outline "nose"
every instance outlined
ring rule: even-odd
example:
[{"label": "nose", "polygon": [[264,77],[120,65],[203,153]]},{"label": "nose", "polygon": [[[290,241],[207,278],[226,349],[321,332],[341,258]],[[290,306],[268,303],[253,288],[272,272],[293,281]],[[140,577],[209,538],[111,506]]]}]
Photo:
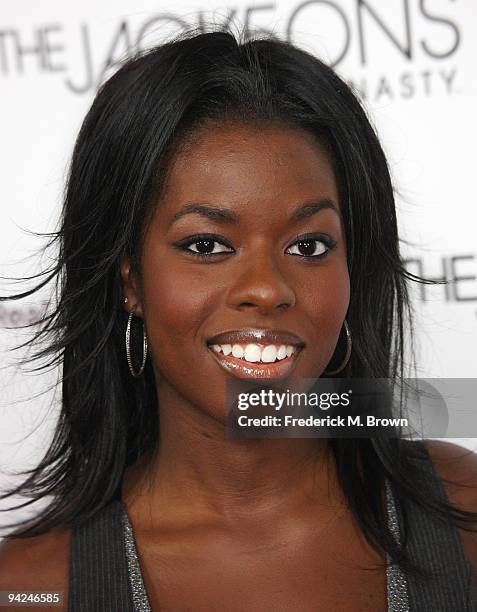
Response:
[{"label": "nose", "polygon": [[228,294],[228,303],[231,307],[242,310],[247,309],[255,309],[261,314],[268,314],[279,308],[284,309],[294,305],[296,300],[295,292],[283,276],[272,256],[269,252],[247,257],[247,264],[242,266]]}]

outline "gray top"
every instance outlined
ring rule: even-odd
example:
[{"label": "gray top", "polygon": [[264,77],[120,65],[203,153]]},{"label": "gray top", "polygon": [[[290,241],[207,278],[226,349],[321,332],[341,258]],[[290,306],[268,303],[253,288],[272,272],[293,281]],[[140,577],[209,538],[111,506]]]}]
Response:
[{"label": "gray top", "polygon": [[[145,590],[131,526],[124,506],[120,500],[114,500],[88,521],[74,528],[70,555],[69,612],[150,612],[151,608]],[[388,557],[387,574],[387,612],[477,612],[477,578],[465,554],[458,532],[455,527],[430,516],[417,505],[411,504],[409,515],[409,552],[414,559],[424,566],[434,570],[434,577],[425,579],[405,575],[398,566],[392,565]],[[395,538],[399,541],[402,518],[388,482],[386,482],[387,519]],[[430,460],[428,469],[438,493],[448,499]]]}]

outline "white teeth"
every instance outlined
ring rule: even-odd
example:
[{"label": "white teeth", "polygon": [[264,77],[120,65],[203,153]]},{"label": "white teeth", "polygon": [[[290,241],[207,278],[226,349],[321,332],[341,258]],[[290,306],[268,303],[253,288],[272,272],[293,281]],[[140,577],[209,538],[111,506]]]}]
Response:
[{"label": "white teeth", "polygon": [[262,352],[260,346],[256,344],[248,344],[245,349],[244,356],[244,360],[251,362],[256,362],[260,361]]},{"label": "white teeth", "polygon": [[267,345],[263,347],[255,343],[251,343],[243,346],[239,344],[232,345],[228,344],[221,345],[217,344],[211,345],[212,350],[219,353],[222,352],[226,356],[230,354],[234,357],[239,358],[252,363],[260,362],[265,363],[271,363],[282,360],[290,356],[297,351],[293,345]]},{"label": "white teeth", "polygon": [[261,361],[267,363],[271,363],[275,361],[276,359],[277,354],[277,350],[275,346],[273,345],[268,345],[262,350]]},{"label": "white teeth", "polygon": [[244,349],[238,344],[234,344],[232,347],[232,356],[233,356],[237,358],[243,358],[244,354]]}]

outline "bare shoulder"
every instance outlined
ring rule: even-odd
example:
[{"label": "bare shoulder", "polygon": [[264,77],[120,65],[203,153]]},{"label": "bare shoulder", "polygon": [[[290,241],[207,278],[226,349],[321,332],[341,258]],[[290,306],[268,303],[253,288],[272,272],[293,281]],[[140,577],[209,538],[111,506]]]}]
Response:
[{"label": "bare shoulder", "polygon": [[453,443],[435,440],[429,440],[424,442],[437,472],[443,483],[447,493],[453,503],[460,505],[469,510],[477,511],[477,454],[473,451]]},{"label": "bare shoulder", "polygon": [[[63,602],[67,602],[69,571],[69,556],[71,537],[71,529],[63,528],[58,528],[41,535],[27,538],[6,538],[0,542],[0,591],[46,591],[63,592]],[[50,610],[60,610],[57,606]],[[18,608],[8,607],[13,611]],[[40,609],[51,609],[46,606]]]},{"label": "bare shoulder", "polygon": [[[437,473],[441,480],[449,500],[454,505],[468,511],[477,512],[477,454],[473,451],[453,443],[428,439],[425,444]],[[469,560],[475,572],[477,573],[477,533],[459,529],[459,534]],[[477,530],[477,521],[468,525]]]}]

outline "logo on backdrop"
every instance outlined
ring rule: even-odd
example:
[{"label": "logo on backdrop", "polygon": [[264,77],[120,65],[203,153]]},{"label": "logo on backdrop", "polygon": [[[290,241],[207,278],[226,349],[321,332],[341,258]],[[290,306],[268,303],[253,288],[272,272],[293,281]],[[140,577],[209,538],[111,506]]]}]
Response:
[{"label": "logo on backdrop", "polygon": [[423,302],[435,300],[438,295],[445,303],[465,302],[477,304],[477,257],[473,254],[460,254],[437,257],[431,254],[428,258],[418,257],[413,257],[404,260],[405,266],[409,272],[434,280],[447,281],[441,285],[417,284],[418,299]]},{"label": "logo on backdrop", "polygon": [[[456,20],[456,7],[451,0],[438,10],[427,0],[393,0],[392,6],[375,0],[303,0],[289,5],[285,11],[278,3],[266,3],[225,8],[220,22],[224,27],[238,23],[243,24],[246,32],[280,32],[275,24],[283,24],[282,31],[288,41],[300,44],[305,34],[307,48],[317,43],[316,53],[322,55],[324,37],[331,31],[333,35],[326,45],[327,57],[322,58],[340,72],[362,98],[373,103],[438,95],[451,95],[459,92],[459,75],[454,61],[461,45],[461,32]],[[79,94],[94,92],[124,58],[193,26],[207,30],[208,10],[196,12],[188,19],[179,13],[169,12],[151,14],[137,23],[133,17],[119,19],[106,34],[96,37],[93,23],[79,23],[74,28],[55,22],[29,28],[0,27],[0,74],[3,78],[25,75],[57,75],[72,93]],[[393,60],[383,62],[383,52]],[[384,73],[380,66],[382,62],[388,67]]]}]

